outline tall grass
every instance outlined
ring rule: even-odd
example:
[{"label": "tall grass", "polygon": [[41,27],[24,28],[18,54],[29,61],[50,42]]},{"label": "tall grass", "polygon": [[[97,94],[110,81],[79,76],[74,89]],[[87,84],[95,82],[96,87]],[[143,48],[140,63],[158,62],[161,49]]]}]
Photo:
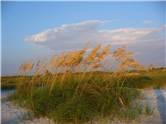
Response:
[{"label": "tall grass", "polygon": [[[48,63],[42,64],[44,63],[40,61],[35,64],[31,62],[22,64],[19,69],[24,75],[34,69],[34,75],[30,81],[25,79],[19,81],[25,83],[18,83],[16,95],[15,93],[14,98],[20,102],[25,106],[31,109],[33,113],[37,116],[47,116],[55,121],[62,122],[80,123],[93,120],[97,117],[103,117],[110,116],[123,117],[128,118],[127,111],[132,108],[132,101],[139,97],[139,92],[135,88],[131,87],[127,87],[126,78],[126,70],[131,69],[143,69],[133,58],[131,52],[127,52],[124,47],[119,48],[114,51],[110,50],[111,45],[104,46],[98,45],[89,52],[87,47],[77,51],[72,51],[53,56]],[[103,61],[106,61],[105,57],[109,57],[117,62],[117,66],[115,71],[110,73],[103,72]],[[134,112],[138,109],[133,108]]]}]

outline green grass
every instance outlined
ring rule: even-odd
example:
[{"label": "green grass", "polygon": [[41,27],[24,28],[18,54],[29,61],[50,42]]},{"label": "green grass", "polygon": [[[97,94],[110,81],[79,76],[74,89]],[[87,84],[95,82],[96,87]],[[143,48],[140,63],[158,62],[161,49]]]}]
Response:
[{"label": "green grass", "polygon": [[[33,111],[34,115],[38,117],[43,116],[47,116],[56,121],[61,122],[69,122],[80,123],[92,120],[96,117],[99,116],[105,117],[109,115],[113,115],[119,117],[118,113],[116,112],[123,108],[125,109],[122,111],[128,111],[125,108],[131,108],[131,102],[139,96],[139,92],[134,88],[122,87],[119,84],[116,79],[114,79],[112,75],[105,74],[99,73],[100,74],[94,73],[89,74],[84,74],[83,80],[80,80],[80,76],[83,74],[71,74],[67,75],[63,83],[59,80],[60,76],[55,80],[54,85],[50,92],[50,85],[40,86],[41,87],[34,86],[33,88],[29,88],[26,84],[27,91],[24,85],[21,85],[13,97],[25,106]],[[102,77],[107,76],[104,78]]]},{"label": "green grass", "polygon": [[[144,71],[142,72],[136,72],[136,75],[132,72],[122,74],[118,75],[111,73],[98,72],[78,73],[66,73],[65,75],[61,74],[55,75],[48,74],[44,76],[30,77],[24,77],[17,79],[17,77],[2,77],[2,85],[3,85],[12,84],[17,88],[16,92],[11,98],[19,103],[25,107],[31,109],[34,115],[38,117],[46,116],[52,119],[56,122],[63,123],[71,122],[72,123],[82,123],[86,122],[91,121],[98,117],[104,118],[110,116],[126,120],[136,119],[143,111],[141,107],[136,103],[132,104],[138,98],[140,93],[137,89],[140,88],[161,88],[166,86],[166,71],[161,69],[157,69],[149,72]],[[149,108],[145,108],[146,113],[151,113],[151,110]],[[23,83],[18,83],[18,81],[21,82]],[[8,82],[7,84],[4,82]]]}]

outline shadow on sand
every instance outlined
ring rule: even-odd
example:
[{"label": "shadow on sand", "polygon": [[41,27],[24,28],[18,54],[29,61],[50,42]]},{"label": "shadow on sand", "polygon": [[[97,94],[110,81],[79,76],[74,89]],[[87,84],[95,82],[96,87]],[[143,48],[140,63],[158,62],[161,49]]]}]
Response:
[{"label": "shadow on sand", "polygon": [[155,93],[157,101],[157,107],[160,114],[161,119],[162,123],[162,124],[166,124],[166,98],[164,98],[164,92],[162,90],[158,89],[159,90],[155,90]]}]

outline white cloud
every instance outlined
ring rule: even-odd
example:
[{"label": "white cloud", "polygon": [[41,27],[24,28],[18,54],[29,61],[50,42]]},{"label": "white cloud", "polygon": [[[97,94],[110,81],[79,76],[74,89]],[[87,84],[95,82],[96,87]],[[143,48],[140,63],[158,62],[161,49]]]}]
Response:
[{"label": "white cloud", "polygon": [[89,20],[91,21],[86,21],[79,23],[66,25],[62,25],[61,27],[49,29],[45,31],[38,33],[26,38],[25,40],[28,41],[37,42],[41,42],[45,41],[46,42],[52,40],[67,40],[76,39],[80,37],[86,36],[86,39],[88,35],[92,35],[95,31],[96,34],[97,30],[97,28],[101,23],[102,25],[103,21],[95,20]]},{"label": "white cloud", "polygon": [[144,20],[143,23],[146,24],[153,24],[153,21],[151,20]]},{"label": "white cloud", "polygon": [[46,46],[57,51],[58,50],[65,50],[82,48],[87,42],[90,42],[92,46],[98,43],[105,44],[113,44],[117,45],[128,44],[132,44],[138,42],[140,43],[141,41],[143,42],[151,40],[159,40],[157,39],[162,37],[158,36],[158,35],[161,31],[160,29],[150,28],[125,28],[108,30],[102,29],[101,30],[100,25],[105,23],[104,21],[96,20],[90,20],[88,21],[84,21],[79,23],[62,25],[62,26],[55,28],[49,29],[45,31],[35,34],[26,38],[25,37],[25,41],[32,42],[42,45]]},{"label": "white cloud", "polygon": [[155,31],[155,29],[138,28],[122,28],[124,29],[120,29],[108,30],[102,31],[102,35],[104,39],[108,39],[108,41],[111,41],[113,45],[114,44],[128,44],[133,43],[145,36]]}]

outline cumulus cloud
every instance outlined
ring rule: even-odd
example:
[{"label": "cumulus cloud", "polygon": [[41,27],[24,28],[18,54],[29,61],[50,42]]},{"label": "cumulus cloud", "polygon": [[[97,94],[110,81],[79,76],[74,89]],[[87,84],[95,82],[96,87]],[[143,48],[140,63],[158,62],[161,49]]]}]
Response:
[{"label": "cumulus cloud", "polygon": [[55,51],[60,51],[78,49],[83,48],[88,41],[92,47],[98,43],[103,44],[109,44],[113,45],[114,48],[119,46],[120,45],[127,45],[129,50],[134,51],[132,52],[136,53],[135,57],[143,64],[154,64],[162,66],[166,65],[165,61],[164,60],[165,54],[164,52],[165,42],[166,35],[164,34],[166,27],[166,26],[155,28],[134,28],[130,27],[128,28],[110,29],[106,29],[102,28],[105,23],[107,23],[108,22],[97,20],[91,20],[87,21],[84,21],[79,23],[62,25],[62,26],[54,28],[48,29],[44,31],[37,33],[25,38],[25,41],[34,43],[45,46]]},{"label": "cumulus cloud", "polygon": [[25,41],[33,42],[39,44],[43,45],[55,50],[60,49],[60,48],[64,50],[65,49],[69,49],[74,48],[80,46],[82,47],[83,43],[84,44],[86,43],[84,42],[95,41],[98,34],[98,30],[97,28],[105,21],[93,20],[89,20],[91,21],[86,21],[74,24],[64,25],[61,26],[61,27],[49,29],[45,31],[35,34],[26,38],[25,37]]},{"label": "cumulus cloud", "polygon": [[100,29],[102,24],[104,25],[105,21],[95,20],[90,20],[88,21],[84,21],[79,23],[62,25],[62,26],[54,28],[48,29],[44,31],[38,33],[25,38],[25,41],[31,42],[42,45],[46,46],[49,48],[56,50],[74,49],[83,47],[87,42],[89,42],[93,45],[94,43],[94,45],[98,43],[105,44],[112,44],[119,45],[126,44],[130,44],[140,41],[138,42],[149,40],[149,34],[152,40],[154,36],[150,35],[159,32],[160,32],[160,30],[155,28],[125,28],[108,30],[104,29]]}]

